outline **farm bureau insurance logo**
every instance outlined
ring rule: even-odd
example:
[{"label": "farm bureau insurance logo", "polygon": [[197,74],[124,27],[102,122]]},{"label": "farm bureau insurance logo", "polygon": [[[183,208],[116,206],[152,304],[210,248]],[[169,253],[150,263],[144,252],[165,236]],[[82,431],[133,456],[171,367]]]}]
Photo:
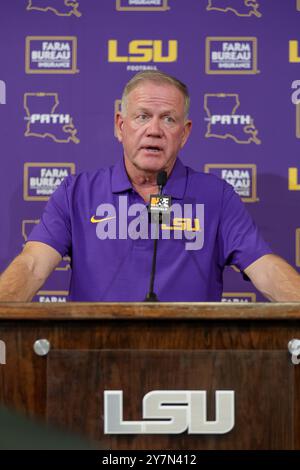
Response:
[{"label": "farm bureau insurance logo", "polygon": [[108,42],[108,62],[113,63],[129,63],[132,65],[127,65],[127,71],[156,70],[157,68],[156,64],[173,63],[177,61],[178,57],[178,40],[145,40],[147,39],[139,40],[131,40],[127,45],[127,51],[126,48],[126,44],[122,44],[120,48],[120,41],[115,39],[110,39]]},{"label": "farm bureau insurance logo", "polygon": [[24,200],[29,201],[47,201],[61,183],[67,176],[75,174],[75,163],[61,163],[29,162],[24,164]]},{"label": "farm bureau insurance logo", "polygon": [[217,11],[225,13],[230,12],[240,17],[247,17],[254,16],[258,18],[262,16],[261,12],[259,10],[259,3],[255,0],[209,0],[206,9],[209,11]]},{"label": "farm bureau insurance logo", "polygon": [[58,112],[59,104],[58,93],[50,93],[39,92],[35,93],[24,93],[24,107],[26,114],[25,120],[28,120],[24,135],[27,137],[49,138],[58,143],[67,143],[71,142],[78,144],[80,141],[76,135],[78,132],[73,123],[73,119],[70,114],[66,113]]},{"label": "farm bureau insurance logo", "polygon": [[222,299],[221,301],[225,303],[249,303],[256,302],[256,295],[255,293],[243,292],[226,292],[222,294]]},{"label": "farm bureau insurance logo", "polygon": [[53,13],[58,16],[71,16],[73,15],[78,18],[82,16],[82,13],[78,10],[79,4],[79,0],[28,0],[26,9],[29,11],[33,10],[41,12],[49,12]]},{"label": "farm bureau insurance logo", "polygon": [[[32,219],[28,219],[26,220],[22,220],[22,235],[24,242],[25,243],[26,243],[31,232],[36,225],[39,224],[40,220],[39,219],[35,219],[31,220]],[[71,264],[71,260],[69,256],[64,256],[59,264],[55,269],[55,271],[61,271],[66,272],[71,269],[70,262]]]},{"label": "farm bureau insurance logo", "polygon": [[206,164],[204,168],[204,173],[212,173],[224,180],[231,185],[232,185],[235,191],[241,198],[243,202],[256,202],[259,200],[257,196],[257,169],[255,164]]},{"label": "farm bureau insurance logo", "polygon": [[50,290],[43,290],[37,292],[33,299],[34,302],[45,303],[66,303],[67,301],[68,293],[69,295],[68,291]]},{"label": "farm bureau insurance logo", "polygon": [[77,38],[74,36],[26,36],[25,53],[25,70],[27,74],[73,74],[78,73],[77,64]]},{"label": "farm bureau insurance logo", "polygon": [[258,145],[261,144],[261,140],[257,137],[258,131],[254,124],[254,119],[248,114],[238,114],[237,112],[240,107],[239,95],[235,93],[219,93],[211,94],[209,93],[204,95],[204,109],[207,116],[204,120],[208,121],[205,137],[207,138],[230,139],[239,144],[247,144],[254,143]]},{"label": "farm bureau insurance logo", "polygon": [[121,11],[166,11],[170,9],[168,5],[168,0],[116,0],[116,10]]},{"label": "farm bureau insurance logo", "polygon": [[254,37],[206,37],[206,59],[205,70],[207,74],[255,74],[259,73],[257,66],[257,39]]}]

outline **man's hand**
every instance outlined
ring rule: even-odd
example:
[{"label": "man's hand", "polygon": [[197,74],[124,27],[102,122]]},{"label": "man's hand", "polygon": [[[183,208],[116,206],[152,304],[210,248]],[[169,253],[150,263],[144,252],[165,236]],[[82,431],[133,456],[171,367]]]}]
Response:
[{"label": "man's hand", "polygon": [[297,271],[284,260],[277,255],[269,254],[260,258],[247,267],[244,271],[258,290],[271,301],[300,301],[300,276]]},{"label": "man's hand", "polygon": [[20,255],[16,257],[13,261],[0,277],[0,301],[30,301],[62,259],[61,255],[53,247],[40,242],[28,242]]}]

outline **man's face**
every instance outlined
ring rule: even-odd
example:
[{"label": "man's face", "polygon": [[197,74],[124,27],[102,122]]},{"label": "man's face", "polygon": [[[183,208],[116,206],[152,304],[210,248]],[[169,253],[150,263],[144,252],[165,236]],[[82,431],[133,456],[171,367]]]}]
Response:
[{"label": "man's face", "polygon": [[191,122],[184,119],[184,98],[182,94],[175,86],[167,84],[160,84],[145,80],[130,92],[127,98],[127,107],[125,115],[118,113],[116,117],[116,126],[118,139],[123,145],[126,168],[130,175],[130,169],[134,166],[136,170],[151,173],[156,173],[163,169],[169,173],[172,169],[179,151],[185,143],[189,135],[191,127]]}]

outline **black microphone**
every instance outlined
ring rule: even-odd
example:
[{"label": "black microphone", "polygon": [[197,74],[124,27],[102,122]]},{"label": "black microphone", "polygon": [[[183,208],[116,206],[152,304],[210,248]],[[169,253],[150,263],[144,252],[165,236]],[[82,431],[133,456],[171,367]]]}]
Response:
[{"label": "black microphone", "polygon": [[[160,210],[158,213],[158,218],[155,219],[156,227],[156,232],[154,240],[154,247],[152,260],[152,264],[149,290],[146,296],[145,301],[154,302],[158,301],[157,295],[154,291],[154,283],[156,267],[157,250],[157,246],[159,230],[159,226],[162,220],[162,213]],[[150,195],[150,215],[152,214],[151,209],[151,201],[152,197],[157,199],[157,196],[162,196],[162,191],[167,181],[167,172],[163,170],[157,174],[157,183],[159,190],[158,195]],[[169,199],[169,206],[170,204],[170,197]]]},{"label": "black microphone", "polygon": [[167,181],[167,172],[163,170],[157,174],[157,184],[159,188],[159,195],[163,194],[162,193],[162,189],[165,185]]}]

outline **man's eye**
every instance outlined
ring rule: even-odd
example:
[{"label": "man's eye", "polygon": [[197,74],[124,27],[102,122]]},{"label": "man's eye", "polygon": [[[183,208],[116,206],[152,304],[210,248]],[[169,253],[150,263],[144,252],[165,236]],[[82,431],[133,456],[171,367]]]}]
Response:
[{"label": "man's eye", "polygon": [[141,114],[137,116],[136,119],[137,121],[144,122],[148,119],[148,116],[145,114]]},{"label": "man's eye", "polygon": [[169,116],[165,116],[164,120],[165,118],[165,120],[168,124],[172,124],[175,123],[175,119],[173,117]]}]

